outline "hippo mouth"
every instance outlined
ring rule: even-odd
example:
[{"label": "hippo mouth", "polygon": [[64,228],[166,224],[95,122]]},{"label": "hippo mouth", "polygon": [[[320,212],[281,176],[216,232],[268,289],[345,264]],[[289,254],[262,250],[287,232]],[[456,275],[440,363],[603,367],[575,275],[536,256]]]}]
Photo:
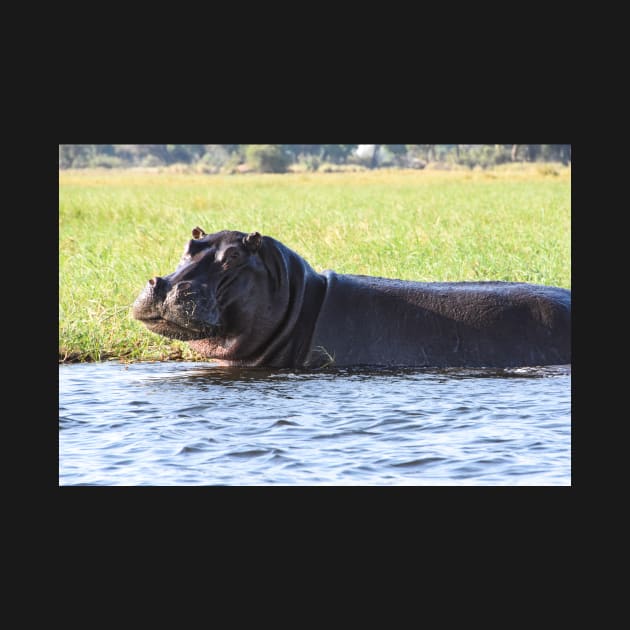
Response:
[{"label": "hippo mouth", "polygon": [[139,319],[152,332],[170,338],[184,341],[204,339],[217,336],[219,327],[204,323],[198,322],[187,322],[185,326],[180,323],[158,316]]}]

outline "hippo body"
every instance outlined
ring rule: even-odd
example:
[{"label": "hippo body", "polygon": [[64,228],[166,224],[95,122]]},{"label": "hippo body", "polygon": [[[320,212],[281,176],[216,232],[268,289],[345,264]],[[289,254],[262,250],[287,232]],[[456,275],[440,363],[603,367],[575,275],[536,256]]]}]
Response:
[{"label": "hippo body", "polygon": [[448,367],[507,367],[570,363],[570,320],[571,298],[570,291],[561,288],[509,282],[415,282],[323,272],[327,279],[327,292],[316,324],[310,357],[316,356],[320,347],[334,356],[336,365],[386,365]]},{"label": "hippo body", "polygon": [[511,282],[417,282],[331,272],[316,273],[302,257],[271,237],[232,231],[207,234],[196,227],[178,267],[171,275],[151,279],[134,304],[133,315],[155,333],[186,341],[200,354],[228,365],[285,368],[319,368],[324,366],[443,367],[511,367],[567,364],[571,362],[571,291],[563,288]]}]

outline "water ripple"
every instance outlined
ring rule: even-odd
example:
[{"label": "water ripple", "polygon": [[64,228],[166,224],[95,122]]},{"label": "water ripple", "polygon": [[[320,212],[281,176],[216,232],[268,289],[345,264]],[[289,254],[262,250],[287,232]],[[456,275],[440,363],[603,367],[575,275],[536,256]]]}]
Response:
[{"label": "water ripple", "polygon": [[271,451],[267,449],[248,449],[250,450],[228,452],[225,456],[232,457],[243,458],[258,457],[264,455],[268,455]]},{"label": "water ripple", "polygon": [[396,463],[390,465],[397,468],[413,468],[425,466],[425,465],[445,460],[447,458],[441,457],[424,457],[426,458],[413,459],[413,460]]},{"label": "water ripple", "polygon": [[569,366],[500,370],[323,370],[319,372],[232,368],[186,363],[138,363],[125,367],[114,362],[60,366],[59,445],[59,485],[567,485],[571,483],[571,382]]}]

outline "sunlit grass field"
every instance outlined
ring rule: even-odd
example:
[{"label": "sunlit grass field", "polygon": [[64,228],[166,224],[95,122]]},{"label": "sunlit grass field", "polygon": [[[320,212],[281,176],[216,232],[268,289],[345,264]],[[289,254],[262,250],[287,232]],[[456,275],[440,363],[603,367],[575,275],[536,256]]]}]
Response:
[{"label": "sunlit grass field", "polygon": [[131,304],[151,276],[172,273],[195,225],[209,233],[225,229],[257,231],[278,239],[304,257],[317,270],[332,269],[336,271],[424,281],[489,280],[522,281],[570,288],[571,167],[511,166],[490,171],[419,171],[385,170],[351,173],[204,175],[95,170],[59,171],[59,361],[119,359],[142,360],[174,358],[195,359],[186,344],[155,336],[130,316]]}]

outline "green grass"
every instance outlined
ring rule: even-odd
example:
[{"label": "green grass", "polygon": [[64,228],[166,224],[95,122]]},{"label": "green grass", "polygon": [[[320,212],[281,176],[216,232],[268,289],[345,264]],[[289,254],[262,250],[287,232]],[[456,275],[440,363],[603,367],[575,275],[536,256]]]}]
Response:
[{"label": "green grass", "polygon": [[150,277],[173,272],[193,227],[199,225],[208,233],[224,229],[259,232],[276,238],[305,257],[315,269],[427,281],[484,280],[522,281],[570,288],[570,169],[554,165],[553,169],[497,169],[493,171],[380,171],[352,173],[218,176],[122,171],[61,171],[59,177],[59,361],[101,360],[114,357],[129,360],[195,358],[186,344],[156,336],[130,317],[130,305]]}]

